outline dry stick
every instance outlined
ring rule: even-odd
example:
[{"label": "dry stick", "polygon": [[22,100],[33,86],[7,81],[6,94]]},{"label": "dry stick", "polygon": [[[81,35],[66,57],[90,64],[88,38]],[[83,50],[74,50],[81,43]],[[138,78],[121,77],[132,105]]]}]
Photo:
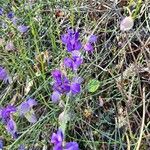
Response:
[{"label": "dry stick", "polygon": [[142,100],[143,102],[143,112],[142,123],[141,128],[140,135],[137,145],[136,150],[139,150],[142,138],[144,128],[145,116],[145,87],[143,87],[143,92],[142,90],[143,94]]}]

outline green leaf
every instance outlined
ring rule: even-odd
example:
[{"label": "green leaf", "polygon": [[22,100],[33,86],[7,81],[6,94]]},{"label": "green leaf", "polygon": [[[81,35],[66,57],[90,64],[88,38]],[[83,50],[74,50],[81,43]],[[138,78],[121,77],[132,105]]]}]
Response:
[{"label": "green leaf", "polygon": [[88,91],[93,93],[94,92],[98,89],[100,85],[100,81],[99,81],[95,79],[91,79],[88,84]]}]

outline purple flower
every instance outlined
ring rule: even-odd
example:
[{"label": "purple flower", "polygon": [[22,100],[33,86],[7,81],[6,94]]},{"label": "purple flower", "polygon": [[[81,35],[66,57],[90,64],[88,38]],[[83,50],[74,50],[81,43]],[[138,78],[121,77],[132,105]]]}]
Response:
[{"label": "purple flower", "polygon": [[21,103],[18,107],[19,114],[22,116],[25,116],[28,121],[32,123],[34,123],[38,120],[37,119],[33,110],[32,107],[37,105],[37,102],[33,99],[29,98],[31,99],[29,99],[26,101]]},{"label": "purple flower", "polygon": [[83,80],[83,79],[79,77],[74,77],[76,78],[73,78],[71,83],[70,90],[73,95],[78,94],[81,92],[81,83]]},{"label": "purple flower", "polygon": [[63,144],[64,140],[64,136],[61,130],[60,129],[56,132],[58,133],[53,133],[51,139],[51,143],[54,144],[53,150],[79,150],[78,144],[75,142],[67,142],[64,146]]},{"label": "purple flower", "polygon": [[93,52],[94,49],[91,43],[87,42],[84,46],[84,50],[88,52]]},{"label": "purple flower", "polygon": [[84,50],[90,53],[93,52],[94,49],[93,44],[93,43],[97,41],[97,36],[93,35],[92,34],[89,38],[89,39],[84,46]]},{"label": "purple flower", "polygon": [[10,105],[9,105],[5,108],[0,109],[0,118],[1,118],[3,123],[6,124],[7,124],[7,123],[11,118],[11,114],[15,113],[16,112],[16,108],[14,106]]},{"label": "purple flower", "polygon": [[14,13],[12,11],[8,13],[7,16],[10,20],[11,19],[14,17]]},{"label": "purple flower", "polygon": [[7,123],[6,128],[7,130],[13,137],[15,140],[17,137],[17,129],[15,121],[11,118]]},{"label": "purple flower", "polygon": [[62,77],[62,75],[61,71],[56,69],[57,70],[52,71],[52,76],[56,82],[57,82],[61,81]]},{"label": "purple flower", "polygon": [[81,57],[77,56],[73,56],[72,58],[66,58],[64,59],[64,63],[65,67],[72,69],[73,71],[77,71],[77,70],[81,64],[82,64],[83,60]]},{"label": "purple flower", "polygon": [[68,93],[70,90],[70,86],[68,78],[63,74],[62,75],[61,71],[57,70],[54,70],[52,73],[52,75],[54,79],[53,90],[63,94],[64,93]]},{"label": "purple flower", "polygon": [[91,35],[88,41],[88,42],[93,43],[97,41],[97,36],[93,35]]},{"label": "purple flower", "polygon": [[10,105],[9,105],[5,108],[0,109],[0,118],[1,118],[4,125],[6,125],[6,130],[14,137],[12,138],[17,138],[17,131],[16,124],[13,119],[12,116],[12,114],[16,112],[16,108],[14,106]]},{"label": "purple flower", "polygon": [[81,89],[81,87],[79,83],[73,82],[71,84],[70,90],[71,88],[71,92],[72,94],[76,94],[80,93]]},{"label": "purple flower", "polygon": [[66,142],[65,149],[66,150],[79,150],[79,147],[77,142],[68,142],[67,144]]},{"label": "purple flower", "polygon": [[53,103],[57,103],[60,99],[61,98],[61,94],[57,91],[54,91],[51,96],[52,101]]},{"label": "purple flower", "polygon": [[3,8],[0,8],[0,16],[3,15],[3,10],[4,12]]},{"label": "purple flower", "polygon": [[53,133],[51,139],[51,143],[55,145],[59,144],[60,142],[62,144],[64,137],[64,136],[61,130],[60,129],[56,132],[58,133]]},{"label": "purple flower", "polygon": [[76,50],[80,50],[82,46],[81,41],[79,39],[79,32],[77,31],[72,30],[74,29],[68,29],[66,34],[62,35],[61,38],[63,45],[64,43],[67,48],[68,52],[70,52]]},{"label": "purple flower", "polygon": [[28,26],[22,25],[21,25],[17,27],[18,31],[21,31],[19,32],[23,33],[27,32],[28,28]]},{"label": "purple flower", "polygon": [[0,80],[3,80],[5,83],[8,79],[8,76],[6,70],[2,67],[0,67]]}]

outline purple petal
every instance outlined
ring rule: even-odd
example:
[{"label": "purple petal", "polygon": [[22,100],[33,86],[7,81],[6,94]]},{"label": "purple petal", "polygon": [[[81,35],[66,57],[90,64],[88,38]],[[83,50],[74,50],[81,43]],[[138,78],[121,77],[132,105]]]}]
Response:
[{"label": "purple petal", "polygon": [[79,32],[75,32],[75,40],[78,40],[79,36]]},{"label": "purple petal", "polygon": [[17,27],[18,31],[21,31],[19,32],[23,33],[27,32],[28,28],[28,26],[21,25]]},{"label": "purple petal", "polygon": [[82,46],[81,42],[79,41],[80,40],[76,41],[75,45],[75,49],[73,50],[80,50]]},{"label": "purple petal", "polygon": [[83,59],[81,57],[75,56],[73,58],[74,63],[73,64],[73,70],[77,70],[82,63],[83,63]]},{"label": "purple petal", "polygon": [[93,43],[97,41],[97,36],[93,35],[91,35],[88,41],[88,42]]},{"label": "purple petal", "polygon": [[61,142],[59,143],[55,145],[54,144],[53,150],[63,150],[63,147]]},{"label": "purple petal", "polygon": [[27,101],[28,105],[29,103],[30,108],[37,105],[37,103],[35,99],[29,98]]},{"label": "purple petal", "polygon": [[60,81],[62,77],[62,75],[61,71],[56,69],[57,70],[52,71],[52,76],[56,81]]},{"label": "purple petal", "polygon": [[74,34],[74,30],[72,29],[68,29],[67,32],[69,36],[72,36]]},{"label": "purple petal", "polygon": [[70,85],[68,84],[63,84],[61,87],[64,93],[65,92],[67,93],[70,92]]},{"label": "purple petal", "polygon": [[90,52],[94,51],[93,50],[93,47],[91,43],[86,43],[84,46],[84,50]]},{"label": "purple petal", "polygon": [[63,44],[67,44],[69,41],[69,39],[68,34],[65,34],[61,36],[61,40]]},{"label": "purple petal", "polygon": [[73,46],[70,42],[66,44],[67,48],[67,51],[70,52],[74,50],[73,47]]},{"label": "purple petal", "polygon": [[14,13],[13,12],[9,12],[7,15],[8,18],[11,19],[14,17]]},{"label": "purple petal", "polygon": [[51,143],[55,144],[56,146],[59,142],[60,143],[62,144],[64,136],[63,135],[62,131],[60,130],[58,130],[57,133],[53,133],[51,139]]},{"label": "purple petal", "polygon": [[65,58],[64,61],[64,65],[65,67],[73,69],[73,60],[70,58]]},{"label": "purple petal", "polygon": [[10,119],[7,123],[7,124],[6,128],[9,133],[15,138],[16,136],[17,129],[16,124],[13,119]]},{"label": "purple petal", "polygon": [[80,84],[78,83],[73,82],[72,84],[71,82],[71,92],[72,94],[76,94],[80,93],[81,89]]},{"label": "purple petal", "polygon": [[58,91],[54,91],[51,96],[52,101],[53,103],[57,103],[60,99],[61,95]]},{"label": "purple petal", "polygon": [[27,102],[23,102],[23,104],[22,102],[18,108],[19,108],[19,111],[20,115],[24,115],[28,112],[30,111],[30,106]]},{"label": "purple petal", "polygon": [[7,123],[10,118],[12,113],[16,112],[16,108],[14,106],[10,105],[9,104],[6,108],[2,108],[1,111],[1,115],[2,121],[5,125]]},{"label": "purple petal", "polygon": [[0,80],[3,80],[4,81],[8,79],[8,76],[6,70],[4,68],[0,67]]},{"label": "purple petal", "polygon": [[79,150],[79,147],[77,142],[68,142],[67,144],[66,142],[65,150]]}]

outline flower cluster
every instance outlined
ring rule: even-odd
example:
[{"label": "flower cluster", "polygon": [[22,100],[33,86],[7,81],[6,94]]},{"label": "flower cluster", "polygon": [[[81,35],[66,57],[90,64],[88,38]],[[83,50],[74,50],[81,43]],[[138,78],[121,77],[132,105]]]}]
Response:
[{"label": "flower cluster", "polygon": [[32,107],[37,105],[37,102],[33,99],[29,98],[28,100],[21,103],[18,107],[18,109],[20,116],[24,116],[30,123],[34,123],[38,120],[37,119]]},{"label": "flower cluster", "polygon": [[[52,72],[52,76],[54,81],[53,86],[53,92],[51,96],[52,102],[56,103],[57,102],[60,100],[62,95],[67,94],[69,95],[67,96],[72,96],[77,94],[81,92],[81,83],[83,80],[83,79],[77,76],[77,73],[78,69],[83,62],[83,57],[81,54],[82,44],[79,38],[79,33],[77,30],[69,29],[68,28],[67,33],[66,33],[61,36],[61,40],[63,44],[64,44],[66,48],[68,53],[69,53],[70,57],[65,57],[63,61],[63,63],[64,67],[69,69],[73,71],[73,74],[75,74],[75,77],[74,75],[70,81],[67,76],[63,73],[60,70],[56,69],[53,71]],[[54,145],[53,150],[78,150],[79,148],[77,143],[75,142],[64,142],[64,137],[63,132],[59,129],[57,132],[52,134],[51,141]],[[89,52],[93,52],[94,49],[93,44],[93,43],[97,41],[97,37],[95,35],[91,35],[83,47],[85,51]]]},{"label": "flower cluster", "polygon": [[[65,57],[63,61],[63,63],[65,67],[70,69],[75,73],[77,73],[77,71],[80,66],[83,62],[83,56],[81,56],[81,54],[80,49],[82,48],[82,44],[79,38],[79,31],[71,29],[68,29],[66,33],[61,36],[61,39],[62,43],[66,46],[67,52],[72,56],[68,57]],[[60,70],[57,69],[52,72],[52,76],[54,80],[53,88],[53,92],[51,96],[52,102],[58,102],[63,94],[71,93],[71,95],[74,95],[80,93],[81,89],[81,80],[79,80],[79,77],[72,77],[74,78],[70,81]],[[93,52],[94,49],[93,44],[93,43],[97,41],[97,37],[95,35],[91,35],[88,40],[83,47],[84,47],[84,50],[88,52]]]},{"label": "flower cluster", "polygon": [[52,72],[52,76],[54,80],[53,89],[54,90],[51,97],[53,102],[58,102],[60,99],[62,94],[66,94],[70,92],[74,95],[74,94],[78,94],[79,93],[81,89],[80,85],[80,81],[74,78],[71,82],[60,70],[55,70]]},{"label": "flower cluster", "polygon": [[63,45],[64,43],[67,48],[67,51],[70,52],[76,50],[80,50],[82,46],[81,41],[79,39],[79,32],[77,31],[72,30],[74,29],[68,29],[66,34],[62,35],[61,38]]},{"label": "flower cluster", "polygon": [[[18,18],[16,17],[15,16],[14,12],[11,11],[7,13],[7,17],[11,22],[12,20],[12,23],[16,26],[18,31],[22,33],[23,33],[27,32],[28,28],[28,26],[22,25],[16,25],[18,24],[17,21],[18,23]],[[0,8],[0,16],[3,16],[4,14],[4,9],[2,8]],[[6,27],[6,25],[4,22],[4,27]]]},{"label": "flower cluster", "polygon": [[15,106],[9,105],[5,107],[0,109],[0,118],[2,121],[2,122],[5,126],[7,131],[11,134],[14,139],[16,139],[18,137],[16,124],[13,118],[13,114],[17,112],[19,112],[20,116],[25,116],[30,123],[34,123],[38,120],[37,119],[34,112],[32,108],[33,106],[37,105],[37,103],[33,98],[32,100],[31,98],[26,101],[21,103],[17,108]]},{"label": "flower cluster", "polygon": [[16,112],[17,111],[15,107],[11,105],[8,105],[7,107],[0,109],[0,117],[2,121],[5,126],[7,131],[11,134],[13,138],[17,138],[17,130],[15,120],[14,122],[12,114]]},{"label": "flower cluster", "polygon": [[51,139],[51,143],[54,144],[53,150],[79,150],[79,147],[77,142],[67,142],[65,143],[64,139],[64,135],[60,129],[56,132],[58,133],[53,133]]}]

